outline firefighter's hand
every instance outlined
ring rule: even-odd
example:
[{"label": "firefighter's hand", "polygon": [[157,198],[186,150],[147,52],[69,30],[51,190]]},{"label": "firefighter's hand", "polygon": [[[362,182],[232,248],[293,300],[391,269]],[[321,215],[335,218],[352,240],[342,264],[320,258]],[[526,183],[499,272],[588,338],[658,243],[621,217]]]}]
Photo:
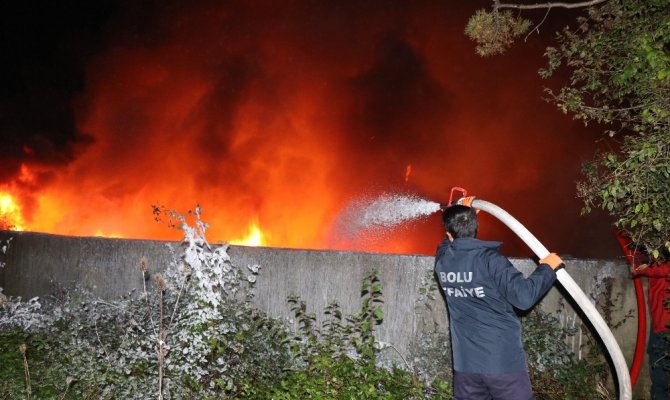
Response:
[{"label": "firefighter's hand", "polygon": [[546,264],[552,268],[553,270],[557,270],[560,268],[565,266],[565,265],[562,259],[555,253],[550,253],[550,254],[540,260],[540,264]]}]

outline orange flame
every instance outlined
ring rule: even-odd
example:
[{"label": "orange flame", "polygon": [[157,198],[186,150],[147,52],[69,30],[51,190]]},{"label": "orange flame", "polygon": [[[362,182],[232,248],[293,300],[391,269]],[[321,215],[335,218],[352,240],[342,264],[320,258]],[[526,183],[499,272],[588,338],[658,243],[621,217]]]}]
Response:
[{"label": "orange flame", "polygon": [[98,229],[94,232],[93,236],[97,237],[114,238],[124,238],[123,234],[117,233],[107,233],[102,230],[104,229]]},{"label": "orange flame", "polygon": [[409,164],[406,166],[405,177],[405,182],[408,182],[412,171],[412,166],[413,165]]},{"label": "orange flame", "polygon": [[249,224],[246,235],[243,239],[236,239],[229,241],[230,244],[248,246],[262,246],[266,245],[266,236],[260,228],[255,218]]},{"label": "orange flame", "polygon": [[24,222],[22,216],[21,208],[12,195],[6,192],[0,191],[0,228],[6,228],[19,231],[24,230]]}]

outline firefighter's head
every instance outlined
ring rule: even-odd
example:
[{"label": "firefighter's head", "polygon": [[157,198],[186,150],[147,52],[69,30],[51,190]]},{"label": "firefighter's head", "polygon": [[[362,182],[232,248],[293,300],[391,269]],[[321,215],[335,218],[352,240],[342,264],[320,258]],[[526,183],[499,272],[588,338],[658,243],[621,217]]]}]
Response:
[{"label": "firefighter's head", "polygon": [[453,205],[446,208],[443,213],[443,221],[446,232],[450,235],[452,239],[468,237],[476,237],[478,228],[478,223],[475,209],[467,206],[459,205]]}]

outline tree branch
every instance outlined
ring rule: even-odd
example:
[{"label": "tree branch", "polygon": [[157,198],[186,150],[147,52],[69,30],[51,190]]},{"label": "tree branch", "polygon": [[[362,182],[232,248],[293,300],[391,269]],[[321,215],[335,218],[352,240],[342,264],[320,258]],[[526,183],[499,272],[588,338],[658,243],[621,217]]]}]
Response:
[{"label": "tree branch", "polygon": [[528,38],[532,33],[536,31],[539,35],[539,27],[544,23],[548,16],[550,11],[551,11],[551,8],[547,8],[547,10],[544,17],[541,22],[537,25],[525,36],[524,41],[525,42],[526,42]]},{"label": "tree branch", "polygon": [[528,9],[561,8],[569,8],[567,9],[589,7],[595,5],[605,2],[609,0],[594,0],[578,2],[574,3],[560,2],[554,2],[531,4],[508,4],[500,3],[496,0],[493,7],[495,9],[509,8],[521,10],[523,9],[528,10]]}]

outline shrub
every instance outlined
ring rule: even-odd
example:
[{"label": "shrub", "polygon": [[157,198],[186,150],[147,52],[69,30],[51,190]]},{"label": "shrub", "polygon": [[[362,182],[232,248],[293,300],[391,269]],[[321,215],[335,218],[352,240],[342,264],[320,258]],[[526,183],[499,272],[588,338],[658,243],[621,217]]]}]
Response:
[{"label": "shrub", "polygon": [[[197,397],[207,398],[236,393],[247,381],[262,382],[280,378],[289,356],[287,347],[273,338],[281,333],[283,325],[250,306],[252,286],[260,267],[250,266],[244,269],[233,266],[227,254],[227,246],[209,246],[204,235],[207,225],[200,220],[200,208],[188,214],[196,220],[193,226],[188,225],[186,217],[173,212],[168,213],[184,232],[183,250],[180,256],[176,256],[163,273],[149,277],[147,262],[140,260],[138,273],[153,285],[153,290],[145,286],[141,293],[131,293],[115,301],[104,301],[80,290],[69,291],[59,299],[52,298],[24,303],[14,298],[0,313],[0,326],[6,334],[20,341],[25,338],[40,338],[40,342],[24,341],[29,354],[38,354],[45,359],[44,365],[36,358],[28,361],[33,364],[34,376],[66,375],[75,381],[67,394],[73,398],[81,398],[94,390],[97,398],[143,399],[155,396],[160,399]],[[22,390],[16,391],[21,385],[6,385],[0,388],[0,396],[15,397],[31,382],[28,378]],[[4,368],[0,380],[17,382]],[[7,369],[23,371],[23,362]],[[17,355],[7,348],[8,354]]]},{"label": "shrub", "polygon": [[298,365],[271,393],[270,398],[277,400],[304,399],[451,399],[450,386],[442,381],[437,381],[431,386],[417,375],[395,366],[389,369],[380,366],[376,363],[379,346],[374,337],[375,327],[383,321],[383,313],[380,306],[382,299],[382,288],[375,270],[364,279],[361,290],[362,302],[360,312],[344,318],[338,304],[333,301],[324,311],[326,318],[321,327],[317,327],[315,315],[305,313],[306,305],[298,296],[290,296],[289,300],[298,325],[298,331],[294,336],[291,348]]},{"label": "shrub", "polygon": [[[587,351],[576,354],[568,344],[581,328],[560,325],[560,320],[536,307],[522,318],[523,336],[523,342],[526,353],[532,384],[538,400],[602,399],[613,398],[605,387],[608,371],[608,366],[597,343],[588,343],[586,347]],[[589,334],[584,336],[586,340],[591,341]]]}]

